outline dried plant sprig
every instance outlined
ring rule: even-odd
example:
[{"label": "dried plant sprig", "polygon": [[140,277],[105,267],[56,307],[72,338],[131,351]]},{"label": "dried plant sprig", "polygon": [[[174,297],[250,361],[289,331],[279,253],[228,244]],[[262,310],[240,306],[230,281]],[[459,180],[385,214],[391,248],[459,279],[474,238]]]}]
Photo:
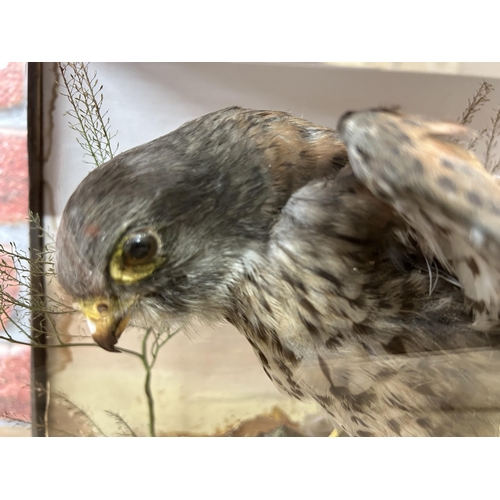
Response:
[{"label": "dried plant sprig", "polygon": [[97,167],[113,157],[119,148],[119,144],[112,146],[112,140],[116,135],[110,134],[110,119],[107,111],[102,112],[103,96],[103,85],[99,84],[96,71],[91,77],[89,73],[89,64],[80,62],[70,62],[68,63],[58,63],[59,70],[62,80],[58,88],[61,95],[67,98],[72,108],[65,113],[74,120],[69,122],[70,128],[78,132],[83,140],[76,138],[86,155],[92,159],[91,163]]},{"label": "dried plant sprig", "polygon": [[138,437],[134,430],[132,428],[120,414],[114,411],[106,410],[106,414],[113,418],[119,429],[121,430],[120,435],[130,437]]},{"label": "dried plant sprig", "polygon": [[497,145],[498,141],[498,137],[500,134],[500,106],[496,111],[494,117],[491,118],[491,127],[488,132],[486,139],[486,150],[484,158],[484,163],[487,170],[493,173],[498,165],[498,162],[493,152]]},{"label": "dried plant sprig", "polygon": [[459,123],[463,125],[467,125],[471,123],[474,116],[489,100],[488,96],[494,89],[492,85],[484,81],[483,80],[478,89],[472,98],[468,100],[468,105],[458,120]]},{"label": "dried plant sprig", "polygon": [[77,405],[67,397],[64,393],[60,392],[53,392],[52,395],[52,399],[56,399],[60,401],[64,407],[72,413],[75,418],[88,425],[94,435],[106,437],[106,435],[100,427],[91,417],[84,409]]},{"label": "dried plant sprig", "polygon": [[[58,297],[48,297],[31,287],[32,280],[42,276],[50,281],[54,275],[53,253],[47,247],[45,252],[36,258],[30,258],[25,251],[19,249],[13,241],[9,246],[0,245],[0,311],[4,319],[0,323],[0,339],[15,343],[33,346],[39,346],[38,338],[42,332],[30,326],[30,316],[34,312],[46,315],[51,321],[54,315],[71,313],[75,311]],[[25,337],[25,341],[14,339],[7,329],[7,321],[15,326],[19,333]]]},{"label": "dried plant sprig", "polygon": [[471,141],[467,144],[467,149],[471,151],[475,151],[477,144],[483,140],[486,135],[487,131],[487,128],[485,128],[475,132],[474,136]]},{"label": "dried plant sprig", "polygon": [[[490,117],[491,126],[477,131],[473,138],[467,145],[468,150],[475,151],[478,144],[484,144],[485,150],[483,157],[483,163],[486,169],[491,173],[496,174],[500,168],[500,160],[494,152],[498,144],[498,139],[500,135],[500,105],[496,110],[494,116]],[[462,124],[467,125],[471,124],[475,115],[486,103],[490,101],[489,96],[495,90],[492,84],[483,81],[474,95],[473,98],[468,100],[468,104],[458,121]]]},{"label": "dried plant sprig", "polygon": [[0,413],[0,419],[9,423],[14,424],[14,426],[18,425],[25,426],[31,422],[29,418],[23,415],[19,417],[14,416],[13,414],[7,411],[5,411]]},{"label": "dried plant sprig", "polygon": [[[178,330],[172,332],[168,329],[160,332],[157,332],[150,328],[148,328],[143,338],[141,357],[146,374],[144,384],[144,391],[146,395],[148,405],[149,425],[149,431],[151,436],[156,436],[156,425],[155,402],[151,388],[151,383],[152,371],[162,347],[174,336],[180,331]],[[148,350],[148,341],[152,335],[152,340],[150,348]]]}]

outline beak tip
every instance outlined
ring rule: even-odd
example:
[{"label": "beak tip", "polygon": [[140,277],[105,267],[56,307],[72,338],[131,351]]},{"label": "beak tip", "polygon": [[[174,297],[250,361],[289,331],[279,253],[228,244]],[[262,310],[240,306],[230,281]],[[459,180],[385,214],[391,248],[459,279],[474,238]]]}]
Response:
[{"label": "beak tip", "polygon": [[122,351],[118,350],[115,346],[117,342],[116,338],[111,339],[107,337],[102,338],[101,336],[95,334],[91,336],[93,339],[100,347],[109,352],[121,353]]}]

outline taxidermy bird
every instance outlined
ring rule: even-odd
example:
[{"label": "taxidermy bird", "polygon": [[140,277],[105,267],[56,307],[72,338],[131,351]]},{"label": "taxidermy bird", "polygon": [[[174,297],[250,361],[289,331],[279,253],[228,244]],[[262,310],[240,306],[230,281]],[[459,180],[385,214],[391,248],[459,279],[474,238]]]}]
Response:
[{"label": "taxidermy bird", "polygon": [[388,108],[346,113],[338,122],[338,132],[283,113],[230,107],[193,120],[169,134],[125,152],[91,172],[73,193],[64,211],[57,238],[56,261],[59,280],[63,288],[78,301],[100,346],[112,352],[130,319],[141,318],[151,326],[163,322],[183,324],[196,318],[215,322],[226,319],[245,335],[270,379],[281,390],[300,400],[313,400],[323,407],[346,433],[353,436],[498,436],[500,421],[500,293],[500,185],[475,156],[460,145],[456,138],[467,131],[461,125],[408,117]]}]

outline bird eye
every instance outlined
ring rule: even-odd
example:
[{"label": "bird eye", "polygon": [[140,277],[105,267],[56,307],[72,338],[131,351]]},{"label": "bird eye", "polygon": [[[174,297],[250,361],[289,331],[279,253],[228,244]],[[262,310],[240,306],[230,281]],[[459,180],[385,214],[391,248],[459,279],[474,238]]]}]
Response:
[{"label": "bird eye", "polygon": [[158,250],[158,242],[156,237],[149,233],[145,232],[141,232],[133,235],[127,239],[123,245],[123,261],[126,266],[132,266],[148,264],[155,258]]}]

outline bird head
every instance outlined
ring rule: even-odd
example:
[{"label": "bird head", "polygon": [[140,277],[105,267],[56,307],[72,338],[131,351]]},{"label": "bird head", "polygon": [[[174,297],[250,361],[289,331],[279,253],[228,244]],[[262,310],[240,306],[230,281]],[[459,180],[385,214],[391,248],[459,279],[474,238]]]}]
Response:
[{"label": "bird head", "polygon": [[311,180],[335,175],[346,162],[346,149],[334,131],[280,111],[254,110],[231,107],[214,112],[187,123],[169,134],[123,153],[89,173],[70,198],[63,212],[56,243],[56,269],[60,283],[67,293],[76,299],[87,318],[94,338],[103,348],[112,351],[131,316],[141,313],[149,325],[152,318],[183,323],[187,319],[221,320],[232,306],[231,291],[255,256],[265,251],[272,227],[292,193]]},{"label": "bird head", "polygon": [[138,312],[149,311],[177,321],[190,317],[221,318],[229,299],[229,288],[241,270],[241,260],[251,252],[258,252],[265,243],[278,210],[270,173],[261,153],[235,119],[222,119],[216,113],[189,123],[167,135],[123,153],[90,172],[71,196],[63,212],[56,243],[56,269],[60,284],[79,304],[87,319],[95,341],[103,348],[112,351],[131,316]]}]

